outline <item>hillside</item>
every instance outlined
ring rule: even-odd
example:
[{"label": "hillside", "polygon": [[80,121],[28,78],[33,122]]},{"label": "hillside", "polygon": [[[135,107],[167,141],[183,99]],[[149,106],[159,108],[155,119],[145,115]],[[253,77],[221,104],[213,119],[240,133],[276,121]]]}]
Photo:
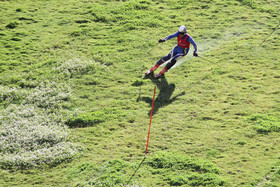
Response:
[{"label": "hillside", "polygon": [[[0,5],[0,162],[0,186],[173,186],[280,186],[280,83],[280,30],[280,2],[276,0],[212,0],[103,0],[35,1],[1,0]],[[202,58],[192,56],[193,49],[170,70],[166,73],[165,78],[157,80],[142,79],[145,72],[176,45],[176,38],[159,44],[158,40],[176,32],[181,25],[185,25],[188,32],[198,45],[198,53]],[[147,159],[144,159],[154,87],[156,85],[156,94]]]}]

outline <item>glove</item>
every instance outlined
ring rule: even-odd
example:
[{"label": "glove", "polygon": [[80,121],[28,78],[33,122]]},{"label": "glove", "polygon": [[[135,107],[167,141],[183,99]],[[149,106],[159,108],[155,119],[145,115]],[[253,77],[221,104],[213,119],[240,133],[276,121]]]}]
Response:
[{"label": "glove", "polygon": [[193,56],[198,57],[198,54],[195,50],[193,53]]},{"label": "glove", "polygon": [[167,41],[164,39],[159,39],[159,41],[157,42],[161,43]]}]

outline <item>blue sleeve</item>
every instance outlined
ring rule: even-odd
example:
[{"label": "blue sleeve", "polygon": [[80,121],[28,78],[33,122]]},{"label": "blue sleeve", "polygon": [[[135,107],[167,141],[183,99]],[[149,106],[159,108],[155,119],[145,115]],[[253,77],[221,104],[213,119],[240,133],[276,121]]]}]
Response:
[{"label": "blue sleeve", "polygon": [[165,40],[168,40],[172,38],[180,36],[179,35],[179,33],[177,32],[175,33],[170,35],[165,38]]},{"label": "blue sleeve", "polygon": [[197,49],[197,45],[195,41],[193,40],[191,36],[190,35],[187,39],[187,42],[191,43],[194,47],[194,50],[196,53]]}]

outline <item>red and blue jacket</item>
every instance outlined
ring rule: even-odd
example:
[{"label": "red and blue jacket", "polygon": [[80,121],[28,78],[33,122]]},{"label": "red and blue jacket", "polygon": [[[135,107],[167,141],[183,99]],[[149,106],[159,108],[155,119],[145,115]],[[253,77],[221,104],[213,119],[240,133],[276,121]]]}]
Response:
[{"label": "red and blue jacket", "polygon": [[194,51],[197,51],[197,45],[195,41],[194,41],[190,35],[186,34],[181,38],[181,35],[180,37],[179,32],[177,32],[175,33],[170,35],[165,38],[165,40],[168,40],[172,38],[177,37],[177,46],[187,49],[189,49],[191,43],[194,47]]}]

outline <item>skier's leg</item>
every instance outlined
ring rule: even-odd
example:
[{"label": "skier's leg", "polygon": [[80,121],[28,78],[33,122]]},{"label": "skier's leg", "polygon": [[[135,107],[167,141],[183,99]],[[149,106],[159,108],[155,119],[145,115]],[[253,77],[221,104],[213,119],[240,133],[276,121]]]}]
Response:
[{"label": "skier's leg", "polygon": [[168,63],[167,63],[166,67],[168,71],[173,65],[176,65],[174,64],[178,61],[174,58]]},{"label": "skier's leg", "polygon": [[146,76],[153,72],[154,71],[162,64],[169,60],[171,57],[171,52],[166,56],[162,57],[154,66],[149,69],[151,70],[148,70],[145,74]]},{"label": "skier's leg", "polygon": [[170,68],[176,64],[177,60],[181,58],[183,55],[184,57],[184,53],[182,56],[182,54],[178,54],[173,58],[172,59],[169,63],[166,63],[168,64],[164,67],[166,68],[163,68],[156,76],[155,74],[155,78],[158,78],[164,75],[164,73],[166,73]]}]

